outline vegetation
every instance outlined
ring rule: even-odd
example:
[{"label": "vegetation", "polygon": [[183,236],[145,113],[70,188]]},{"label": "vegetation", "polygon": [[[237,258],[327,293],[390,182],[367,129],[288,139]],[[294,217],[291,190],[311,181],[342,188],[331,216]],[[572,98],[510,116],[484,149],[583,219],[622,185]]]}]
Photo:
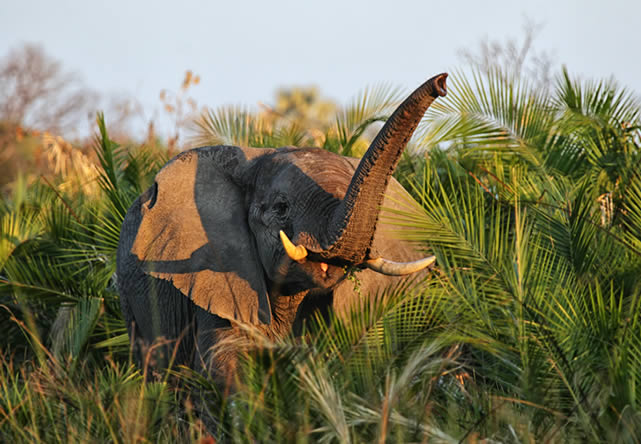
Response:
[{"label": "vegetation", "polygon": [[[433,105],[397,169],[397,176],[419,203],[400,213],[384,212],[383,217],[406,228],[402,234],[437,255],[438,268],[427,280],[393,288],[373,302],[356,308],[348,319],[320,319],[302,338],[289,337],[275,343],[261,337],[244,355],[235,393],[221,393],[207,378],[180,368],[153,382],[132,365],[115,286],[115,254],[120,224],[131,201],[148,186],[170,154],[157,145],[121,146],[110,140],[101,115],[93,155],[80,156],[72,147],[57,154],[67,167],[42,180],[18,180],[0,204],[0,322],[4,329],[0,345],[0,442],[110,441],[357,442],[537,442],[640,442],[641,428],[641,105],[630,93],[609,81],[579,82],[563,71],[547,90],[529,85],[522,77],[497,70],[476,70],[450,76],[448,96]],[[208,111],[198,122],[199,143],[234,143],[258,146],[315,145],[346,155],[357,155],[403,95],[388,88],[365,91],[344,109],[323,105],[305,113],[291,112],[291,103],[302,99],[284,93],[283,103],[258,113],[237,109]]]}]

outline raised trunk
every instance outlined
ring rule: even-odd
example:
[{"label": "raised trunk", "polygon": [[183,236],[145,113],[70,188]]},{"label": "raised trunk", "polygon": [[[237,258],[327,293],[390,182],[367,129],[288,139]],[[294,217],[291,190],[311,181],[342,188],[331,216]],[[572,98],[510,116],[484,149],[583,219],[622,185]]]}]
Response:
[{"label": "raised trunk", "polygon": [[333,215],[328,229],[327,242],[320,255],[326,259],[339,258],[354,263],[361,263],[365,260],[372,242],[380,209],[387,185],[405,147],[427,109],[436,97],[446,95],[446,74],[440,74],[430,79],[414,91],[392,114],[374,140],[360,162],[350,183],[345,197]]}]

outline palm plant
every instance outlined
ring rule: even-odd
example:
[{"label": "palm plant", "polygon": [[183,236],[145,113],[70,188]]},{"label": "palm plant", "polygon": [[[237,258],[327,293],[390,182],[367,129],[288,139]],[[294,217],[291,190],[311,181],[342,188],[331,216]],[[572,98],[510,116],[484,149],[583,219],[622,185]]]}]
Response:
[{"label": "palm plant", "polygon": [[[483,336],[492,350],[489,356],[486,349],[473,361],[479,375],[490,376],[493,385],[521,402],[539,405],[535,418],[547,416],[547,429],[554,417],[544,413],[544,406],[558,408],[554,413],[566,418],[563,428],[570,436],[603,439],[608,436],[633,438],[639,429],[638,359],[627,352],[638,348],[639,284],[640,258],[631,230],[636,221],[636,169],[639,153],[639,105],[629,93],[605,82],[586,85],[585,90],[564,71],[551,98],[543,97],[521,81],[490,73],[487,77],[474,75],[475,90],[464,76],[457,76],[462,86],[435,107],[428,120],[436,123],[436,130],[423,136],[426,146],[447,142],[451,158],[444,168],[433,168],[414,191],[426,210],[424,218],[415,218],[414,240],[428,242],[435,250],[450,292],[467,305],[461,324],[475,342]],[[616,194],[618,203],[608,208],[609,216],[604,224],[602,193]]]},{"label": "palm plant", "polygon": [[113,283],[116,250],[121,222],[128,207],[143,187],[148,186],[154,173],[166,160],[166,156],[143,149],[135,152],[122,150],[108,139],[102,117],[98,119],[102,135],[96,142],[96,150],[101,168],[97,179],[106,198],[99,199],[79,193],[69,195],[57,189],[55,185],[47,181],[27,186],[24,182],[14,189],[13,196],[4,203],[2,217],[3,225],[0,291],[3,321],[14,334],[9,335],[3,349],[12,348],[24,341],[16,323],[8,321],[11,316],[26,320],[31,319],[30,334],[38,335],[38,341],[46,342],[51,333],[52,349],[58,357],[69,356],[75,361],[89,341],[95,343],[112,337],[118,332],[125,338],[118,300]]}]

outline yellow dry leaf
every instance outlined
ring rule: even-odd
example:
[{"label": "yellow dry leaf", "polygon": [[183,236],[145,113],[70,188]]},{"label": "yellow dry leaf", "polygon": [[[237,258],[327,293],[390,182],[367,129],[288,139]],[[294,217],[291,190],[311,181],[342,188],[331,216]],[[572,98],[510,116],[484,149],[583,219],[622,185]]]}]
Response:
[{"label": "yellow dry leaf", "polygon": [[191,70],[187,70],[185,74],[185,77],[182,86],[183,89],[186,89],[189,85],[191,81],[193,74]]}]

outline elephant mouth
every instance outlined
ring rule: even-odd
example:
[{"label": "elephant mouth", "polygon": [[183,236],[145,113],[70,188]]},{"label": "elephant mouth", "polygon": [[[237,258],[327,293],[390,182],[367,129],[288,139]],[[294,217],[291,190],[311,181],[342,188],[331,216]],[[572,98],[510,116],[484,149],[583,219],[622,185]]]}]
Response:
[{"label": "elephant mouth", "polygon": [[306,259],[301,261],[294,261],[288,262],[287,266],[274,282],[279,286],[280,293],[284,295],[292,295],[312,288],[322,290],[331,290],[337,285],[344,281],[356,268],[352,265],[344,264],[335,261],[329,262],[315,261],[311,256]]},{"label": "elephant mouth", "polygon": [[[432,255],[415,261],[407,262],[396,262],[380,257],[367,259],[363,263],[355,265],[370,269],[379,273],[390,276],[402,276],[414,273],[424,269],[432,265],[437,259]],[[280,237],[285,251],[291,260],[302,264],[306,263],[309,253],[303,245],[296,245],[289,239],[285,233],[281,229]],[[316,262],[322,274],[327,275],[329,267],[328,263],[318,260]],[[313,252],[313,256],[317,256]]]},{"label": "elephant mouth", "polygon": [[301,263],[311,255],[313,260],[322,263],[336,261],[370,269],[386,275],[399,276],[416,272],[432,265],[435,261],[435,257],[431,256],[412,262],[404,263],[394,262],[381,257],[371,257],[371,249],[382,202],[391,177],[409,140],[416,129],[424,114],[435,99],[446,95],[446,84],[447,74],[443,73],[429,79],[408,96],[392,114],[372,142],[356,169],[344,197],[329,218],[328,226],[319,234],[298,233],[293,243],[281,230],[280,238],[287,255],[294,261]]}]

